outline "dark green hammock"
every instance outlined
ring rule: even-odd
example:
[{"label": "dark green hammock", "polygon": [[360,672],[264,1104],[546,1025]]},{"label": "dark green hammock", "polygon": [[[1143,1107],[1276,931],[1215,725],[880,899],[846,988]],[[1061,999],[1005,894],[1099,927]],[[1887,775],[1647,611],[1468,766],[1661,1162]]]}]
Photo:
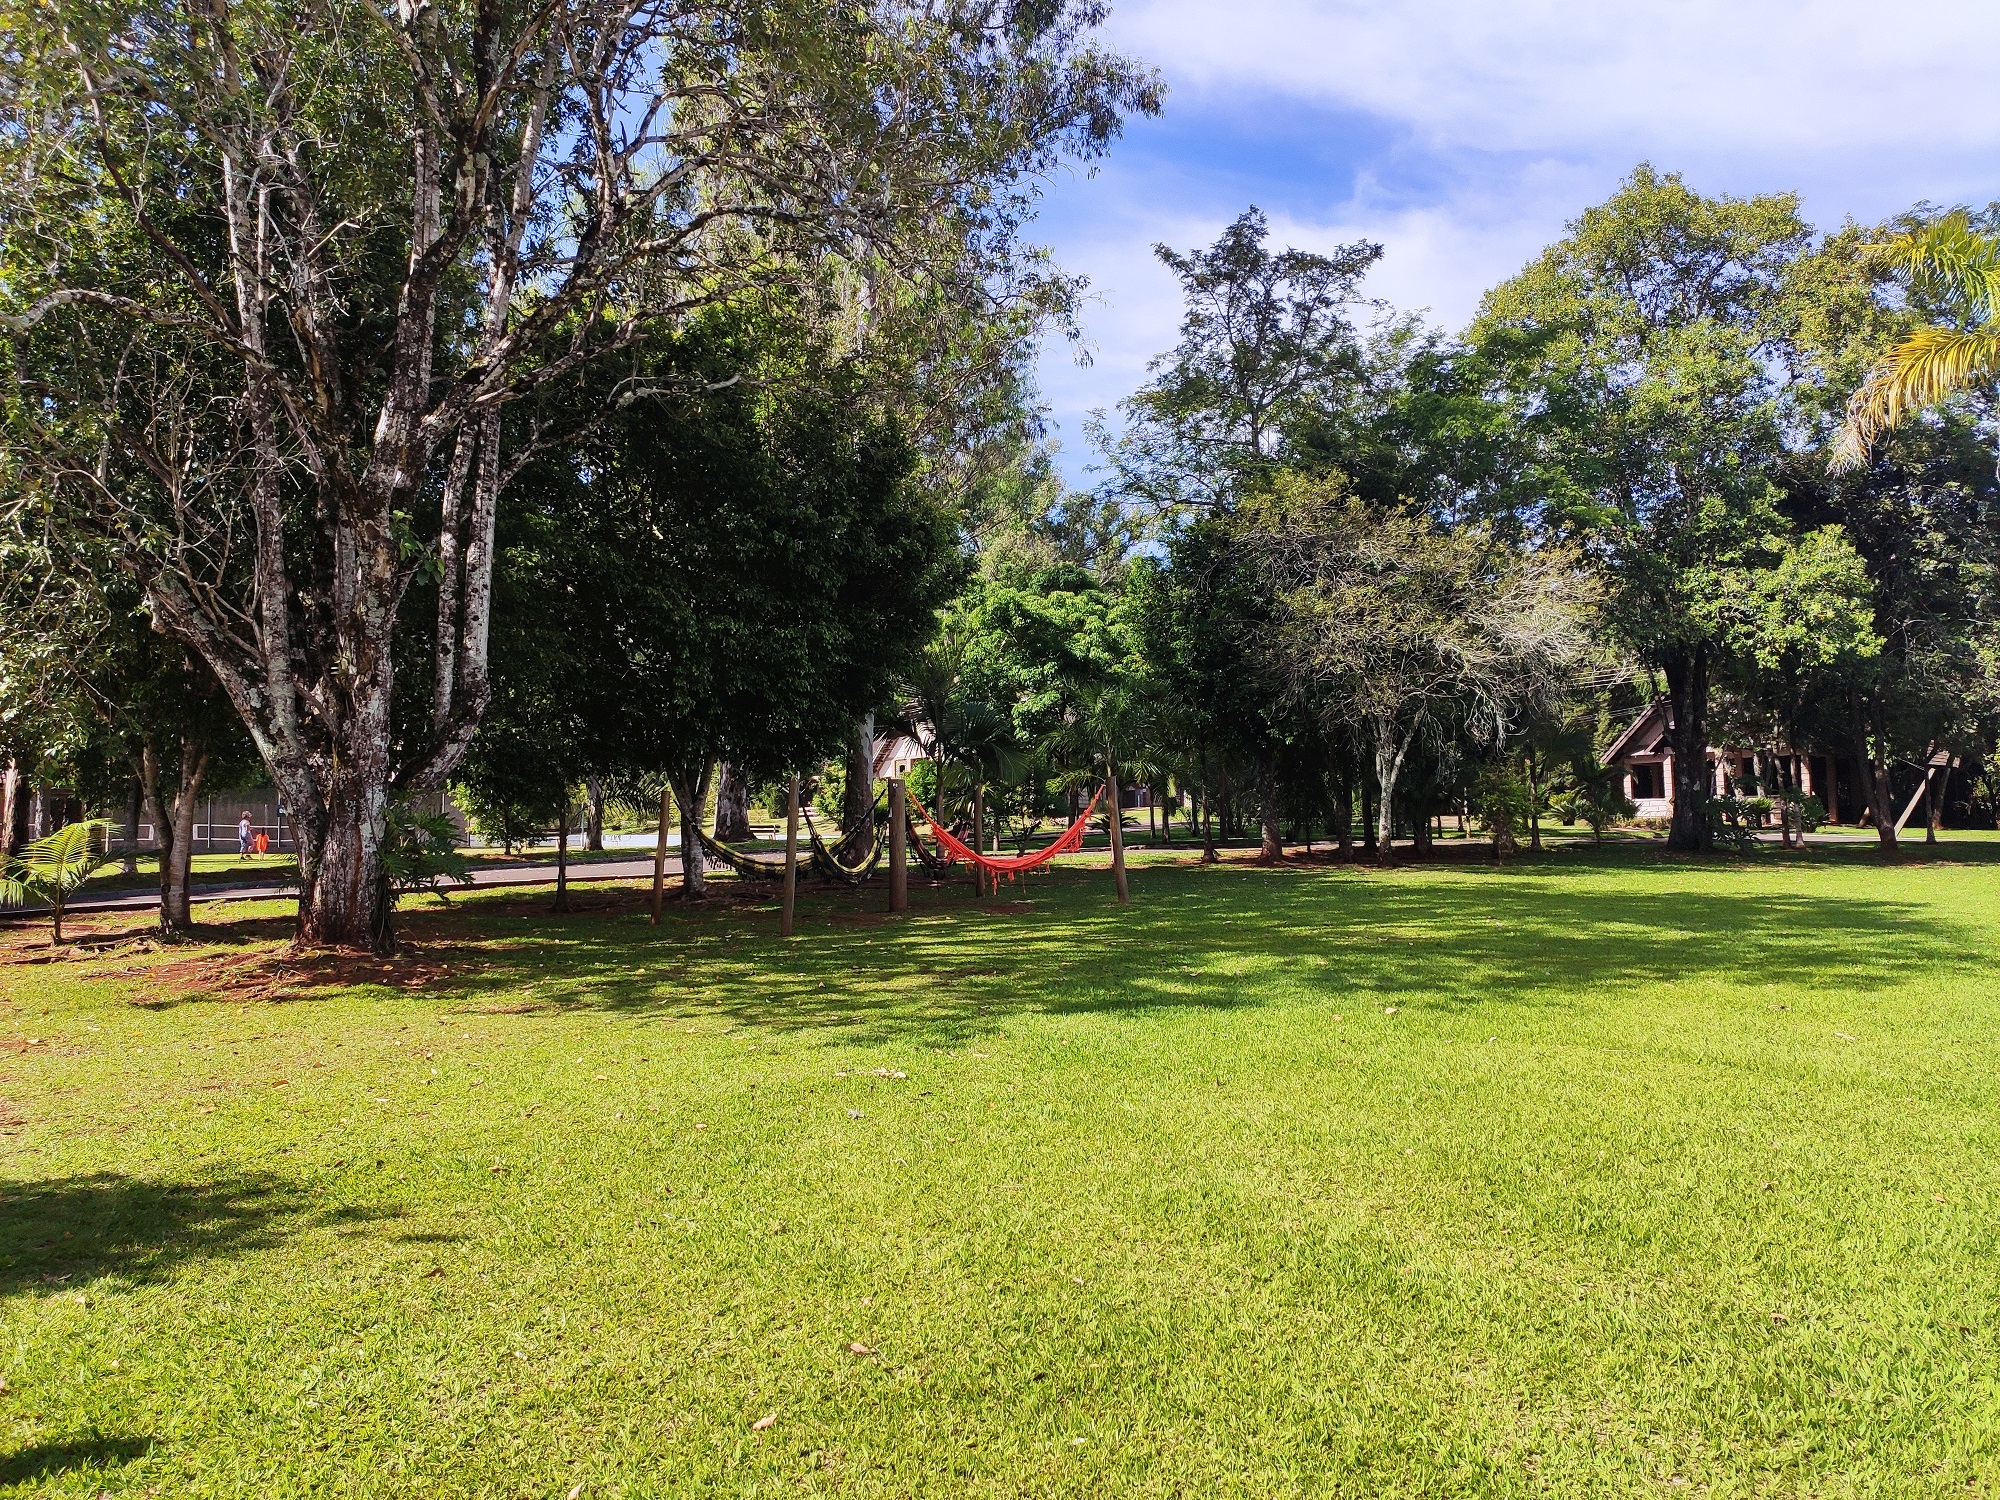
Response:
[{"label": "dark green hammock", "polygon": [[[810,842],[802,866],[812,875],[859,885],[871,877],[879,865],[884,849],[875,818],[830,845],[818,835],[809,810],[803,810]],[[697,834],[703,853],[747,879],[781,880],[786,872],[783,855],[761,855],[733,848],[697,827]],[[851,865],[842,861],[860,851],[864,837],[869,842],[866,859]]]}]

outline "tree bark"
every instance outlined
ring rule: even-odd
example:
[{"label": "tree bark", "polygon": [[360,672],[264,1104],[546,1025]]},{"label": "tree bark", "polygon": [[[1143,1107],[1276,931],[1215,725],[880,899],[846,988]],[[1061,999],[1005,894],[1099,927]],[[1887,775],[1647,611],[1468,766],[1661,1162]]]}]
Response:
[{"label": "tree bark", "polygon": [[1332,802],[1332,835],[1338,854],[1344,859],[1352,853],[1352,787],[1344,777],[1336,780]]},{"label": "tree bark", "polygon": [[1408,749],[1409,735],[1401,732],[1393,718],[1386,715],[1373,715],[1371,721],[1374,737],[1374,756],[1378,795],[1376,838],[1377,862],[1384,867],[1393,864],[1393,814],[1396,784]]},{"label": "tree bark", "polygon": [[1669,732],[1673,753],[1674,801],[1667,846],[1676,850],[1705,851],[1713,846],[1709,815],[1708,767],[1705,721],[1709,687],[1709,663],[1707,647],[1698,644],[1664,662],[1672,722]]},{"label": "tree bark", "polygon": [[1260,759],[1258,767],[1258,785],[1260,824],[1259,863],[1281,862],[1284,857],[1275,761],[1268,753]]},{"label": "tree bark", "polygon": [[190,873],[195,819],[209,758],[207,751],[184,739],[181,744],[175,787],[171,802],[162,797],[157,751],[150,743],[141,749],[141,780],[158,835],[160,907],[157,921],[163,938],[180,939],[192,933]]},{"label": "tree bark", "polygon": [[568,821],[572,811],[565,799],[556,830],[557,852],[557,877],[555,897],[551,909],[559,913],[566,913],[570,910],[567,892],[567,872],[569,841]]},{"label": "tree bark", "polygon": [[600,853],[604,849],[603,838],[605,799],[601,781],[597,776],[586,778],[587,811],[586,826],[586,850]]},{"label": "tree bark", "polygon": [[145,793],[142,777],[136,772],[129,778],[125,814],[125,845],[122,863],[122,873],[129,877],[137,874],[139,836]]},{"label": "tree bark", "polygon": [[1858,777],[1867,793],[1866,813],[1876,830],[1880,847],[1894,851],[1898,846],[1892,790],[1889,784],[1888,767],[1879,734],[1875,736],[1875,745],[1871,748],[1869,705],[1864,704],[1858,689],[1850,689],[1850,727]]},{"label": "tree bark", "polygon": [[683,900],[700,900],[706,896],[705,861],[700,844],[700,825],[717,769],[716,762],[707,762],[697,781],[684,776],[676,780],[674,787],[675,800],[679,804],[682,872],[681,894]]},{"label": "tree bark", "polygon": [[[843,791],[841,829],[844,836],[853,834],[874,821],[874,764],[876,752],[875,715],[871,712],[862,716],[856,723],[846,751],[845,782]],[[866,855],[865,847],[856,857],[857,861]]]},{"label": "tree bark", "polygon": [[1540,853],[1543,847],[1539,814],[1540,792],[1540,769],[1538,756],[1531,752],[1524,757],[1526,767],[1529,796],[1530,846],[1532,852]]},{"label": "tree bark", "polygon": [[1119,904],[1129,904],[1130,898],[1124,851],[1120,787],[1114,764],[1107,761],[1107,783],[1111,808],[1110,839],[1116,896]]},{"label": "tree bark", "polygon": [[11,856],[18,846],[18,834],[21,776],[17,759],[10,757],[3,772],[0,772],[0,858]]},{"label": "tree bark", "polygon": [[752,836],[749,815],[750,786],[731,764],[725,762],[720,766],[713,837],[724,843],[739,843],[748,841]]}]

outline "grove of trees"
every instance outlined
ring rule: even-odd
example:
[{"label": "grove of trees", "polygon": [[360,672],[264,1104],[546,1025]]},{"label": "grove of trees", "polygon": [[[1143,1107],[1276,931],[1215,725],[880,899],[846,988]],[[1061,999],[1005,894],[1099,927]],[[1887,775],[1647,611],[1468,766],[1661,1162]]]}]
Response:
[{"label": "grove of trees", "polygon": [[804,772],[849,832],[872,821],[875,737],[908,732],[928,753],[911,789],[986,846],[1024,845],[1110,778],[1152,789],[1149,838],[1251,839],[1270,860],[1301,839],[1389,858],[1449,817],[1472,820],[1503,854],[1555,813],[1602,830],[1631,809],[1600,755],[1619,726],[1659,697],[1675,754],[1673,848],[1710,849],[1758,792],[1805,814],[1802,790],[1773,769],[1711,787],[1708,745],[1839,756],[1885,843],[1916,765],[1991,766],[2000,702],[1993,379],[2000,212],[1918,208],[1893,224],[1816,233],[1789,194],[1716,198],[1643,164],[1450,335],[1367,300],[1372,243],[1318,253],[1274,246],[1255,208],[1207,247],[1157,250],[1185,296],[1179,337],[1101,429],[1097,486],[1079,493],[1059,478],[1026,372],[1040,334],[1071,317],[1077,291],[1024,240],[1036,179],[1064,158],[1091,158],[1159,94],[1148,72],[1093,45],[1094,5],[878,7],[862,12],[596,5],[370,8],[333,20],[126,3],[9,10],[0,318],[12,355],[5,395],[0,842],[25,775],[160,831],[164,930],[185,931],[191,820],[200,790],[267,775],[298,824],[301,944],[388,947],[411,795],[444,785],[508,843],[602,817],[606,800],[677,813],[689,896],[702,892],[701,819],[740,839],[751,794]]}]

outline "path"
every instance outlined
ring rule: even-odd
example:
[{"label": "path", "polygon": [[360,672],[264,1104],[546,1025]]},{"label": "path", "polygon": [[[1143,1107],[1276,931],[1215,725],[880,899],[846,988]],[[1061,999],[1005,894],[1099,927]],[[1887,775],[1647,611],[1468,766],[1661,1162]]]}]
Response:
[{"label": "path", "polygon": [[[191,889],[191,901],[198,903],[295,897],[297,885],[268,882],[196,884]],[[557,876],[555,863],[473,867],[471,884],[478,888],[552,884]],[[643,859],[572,862],[567,879],[571,885],[638,878],[651,879],[654,861],[650,854]],[[80,896],[66,903],[65,913],[154,909],[160,904],[156,887]],[[47,907],[26,906],[0,911],[0,921],[47,916]],[[670,855],[665,865],[668,876],[679,876],[679,856]],[[447,892],[462,888],[447,884]]]}]

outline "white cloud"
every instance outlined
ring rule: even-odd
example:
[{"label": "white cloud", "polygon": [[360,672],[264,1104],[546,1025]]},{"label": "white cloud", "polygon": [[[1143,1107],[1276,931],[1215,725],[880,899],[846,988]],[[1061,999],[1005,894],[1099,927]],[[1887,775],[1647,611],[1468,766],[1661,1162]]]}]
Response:
[{"label": "white cloud", "polygon": [[1897,148],[1936,154],[1990,150],[2000,143],[2000,91],[1991,86],[2000,45],[2000,6],[1978,0],[1641,0],[1518,0],[1232,0],[1226,9],[1209,0],[1129,0],[1112,18],[1113,39],[1165,70],[1170,81],[1205,92],[1243,86],[1360,110],[1406,124],[1437,146],[1532,151],[1637,146],[1761,154]]},{"label": "white cloud", "polygon": [[1106,40],[1160,67],[1170,87],[1166,127],[1137,129],[1099,177],[1059,187],[1046,229],[1061,265],[1090,275],[1096,295],[1083,320],[1096,359],[1084,370],[1060,344],[1044,352],[1041,381],[1065,444],[1065,469],[1081,478],[1083,413],[1114,404],[1143,380],[1146,361],[1173,344],[1180,311],[1176,286],[1150,252],[1156,239],[1184,248],[1206,243],[1250,201],[1268,212],[1275,242],[1315,249],[1365,236],[1386,246],[1368,292],[1453,330],[1463,326],[1485,289],[1519,269],[1642,158],[1708,192],[1801,191],[1808,218],[1829,227],[1850,216],[1873,222],[1920,200],[1985,202],[2000,195],[2000,89],[1993,88],[2000,27],[1995,0],[1576,0],[1119,0]]}]

